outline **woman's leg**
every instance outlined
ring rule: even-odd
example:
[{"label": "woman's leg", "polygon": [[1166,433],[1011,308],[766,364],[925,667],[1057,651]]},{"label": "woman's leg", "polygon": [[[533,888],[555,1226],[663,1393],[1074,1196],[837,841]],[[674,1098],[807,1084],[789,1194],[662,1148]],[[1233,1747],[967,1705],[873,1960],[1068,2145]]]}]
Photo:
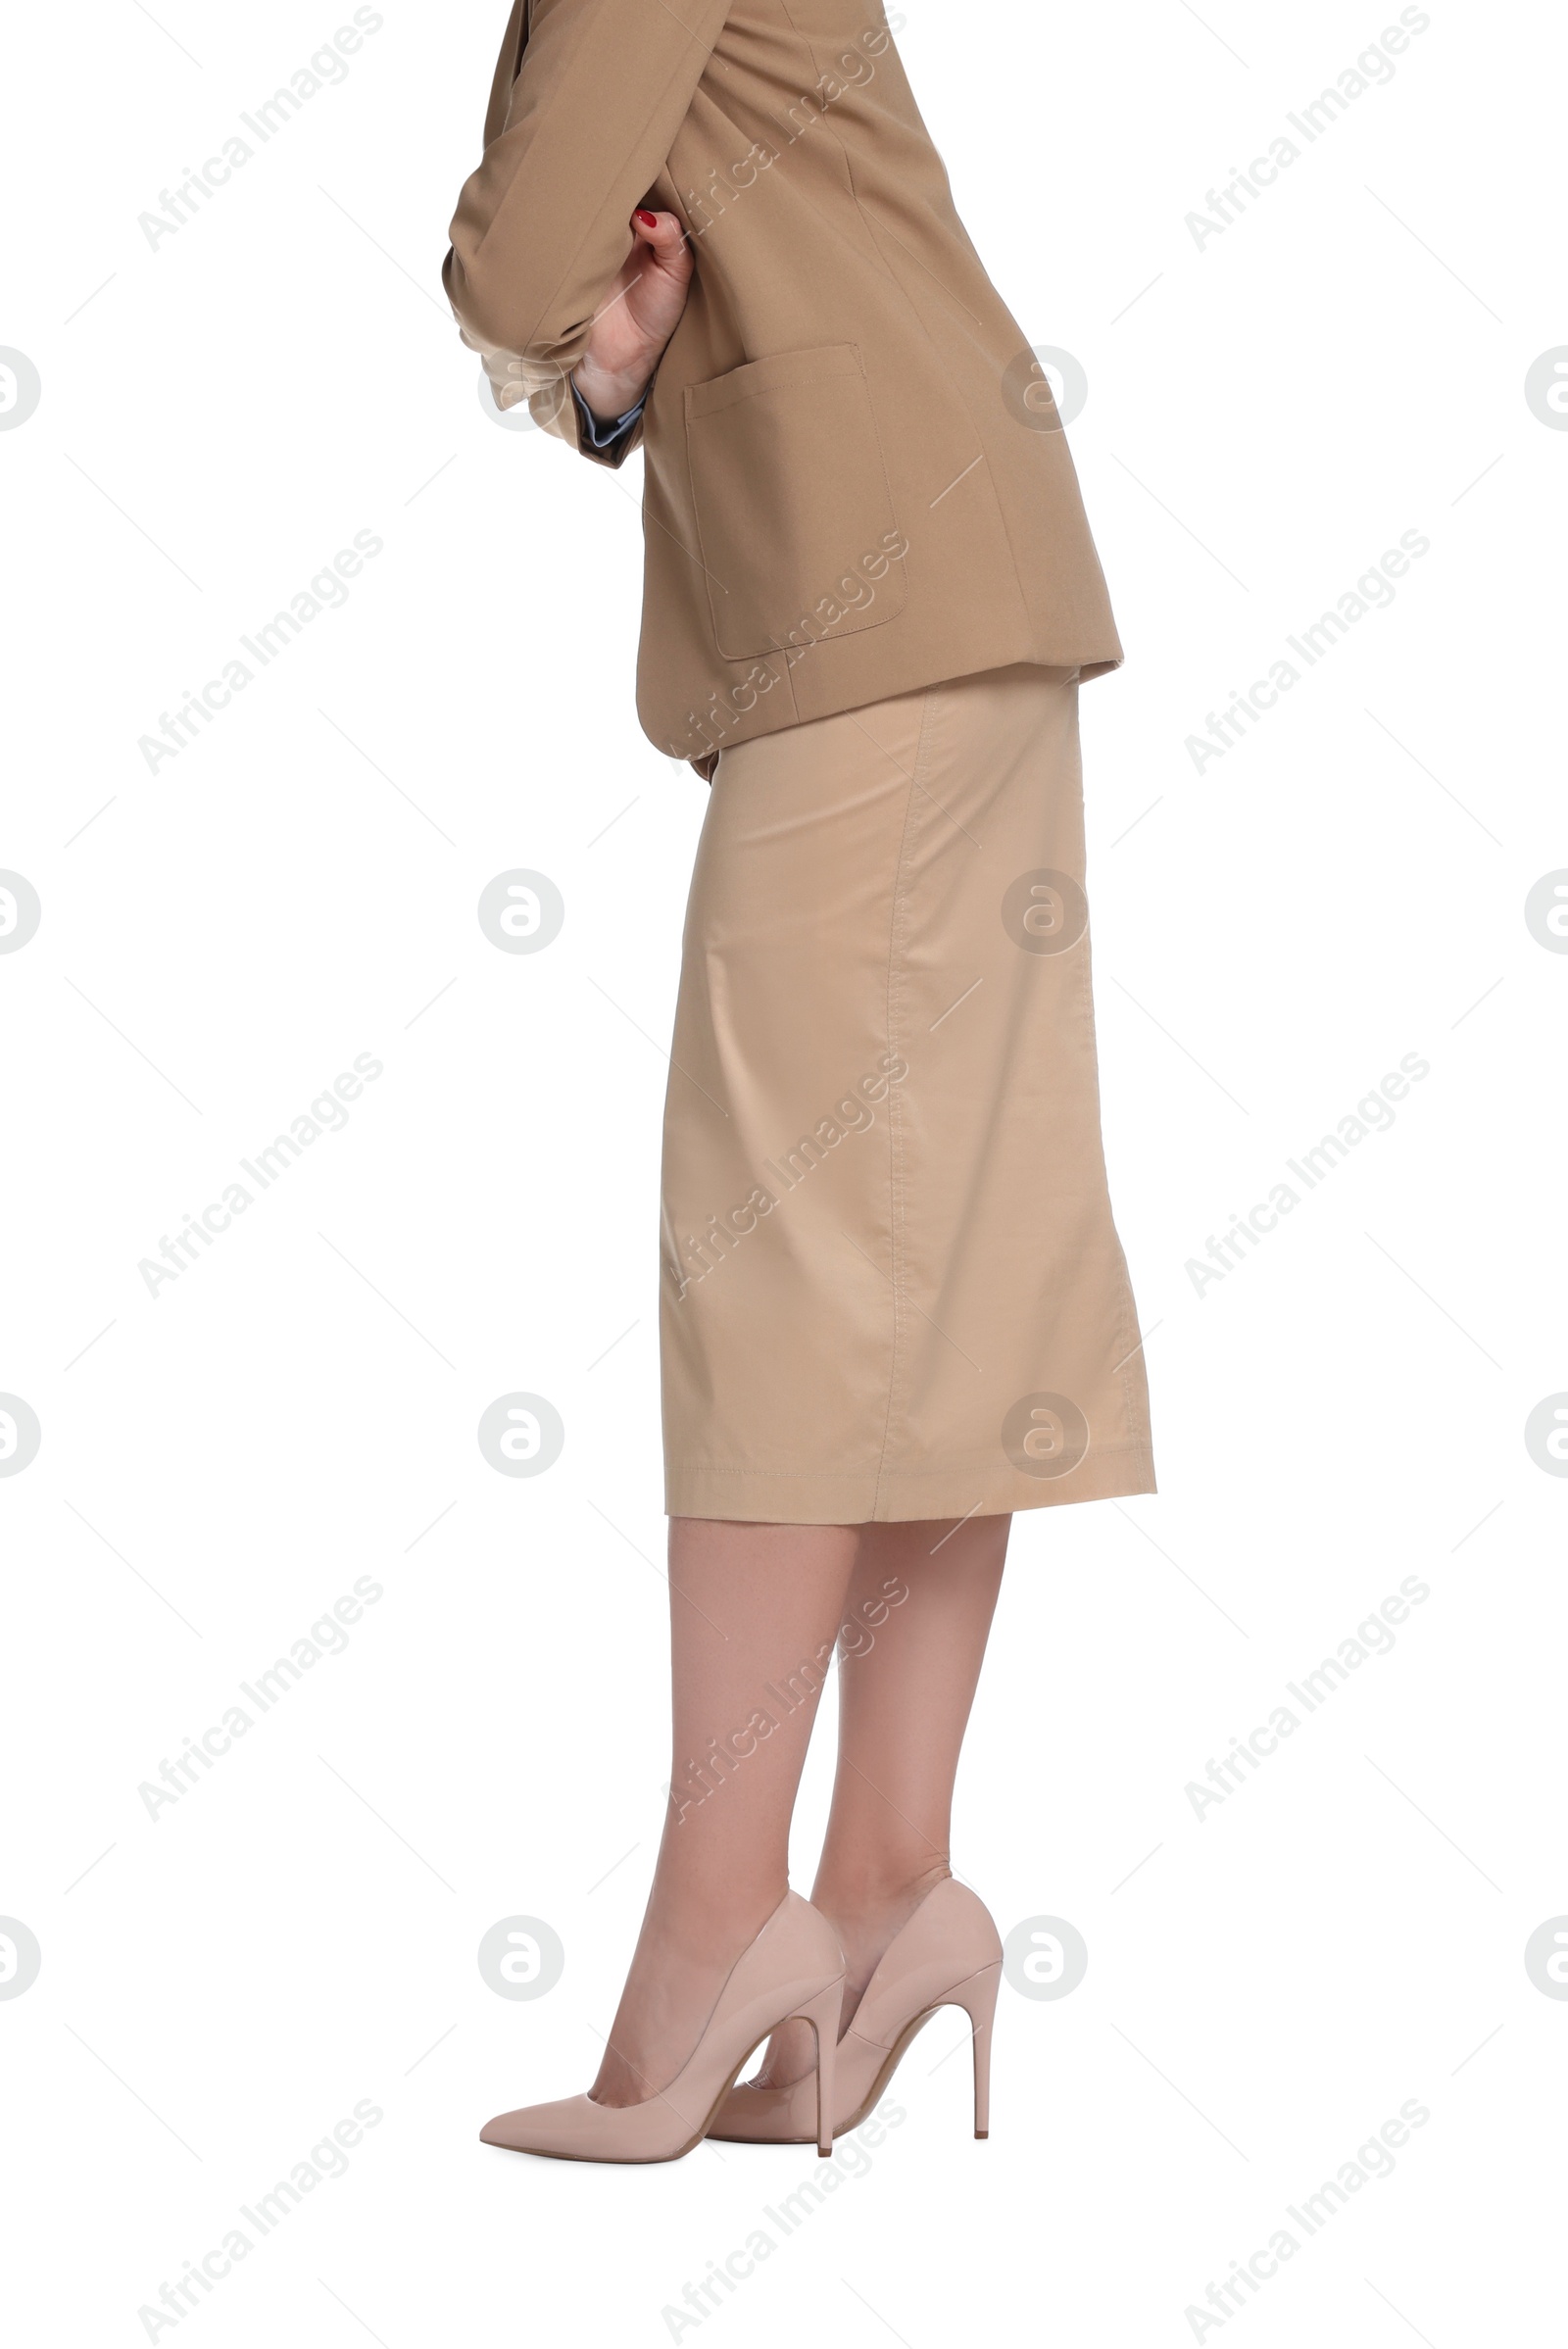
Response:
[{"label": "woman's leg", "polygon": [[[837,1783],[811,1901],[837,1929],[848,1961],[843,2015],[846,2028],[883,1951],[932,1884],[949,1875],[951,1809],[956,1767],[999,1591],[1011,1516],[990,1514],[962,1522],[907,1522],[860,1526],[840,1651],[840,1736]],[[781,2085],[804,2075],[813,2058],[810,2029],[793,2023],[774,2035],[758,2078],[761,2085]]]},{"label": "woman's leg", "polygon": [[817,1700],[845,1614],[859,1528],[771,1525],[675,1517],[669,1533],[673,1743],[670,1801],[648,1909],[593,2096],[609,2106],[640,2103],[665,2086],[690,2056],[731,1966],[781,1901],[788,1886],[788,1844],[792,1811]]}]

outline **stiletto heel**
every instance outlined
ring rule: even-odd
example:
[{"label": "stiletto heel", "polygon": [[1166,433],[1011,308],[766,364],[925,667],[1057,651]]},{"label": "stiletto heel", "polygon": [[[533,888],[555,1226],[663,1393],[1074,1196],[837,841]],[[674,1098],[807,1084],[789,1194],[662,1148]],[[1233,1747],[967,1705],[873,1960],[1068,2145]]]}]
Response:
[{"label": "stiletto heel", "polygon": [[974,2135],[978,2140],[989,2137],[989,2091],[992,2031],[1002,1971],[1000,1961],[985,1968],[953,1990],[953,2001],[967,2010],[972,2024],[974,2091]]},{"label": "stiletto heel", "polygon": [[843,1976],[798,2010],[799,2018],[809,2022],[814,2032],[816,2057],[816,2136],[818,2155],[825,2159],[831,2156],[834,2130],[836,2059],[841,2019]]},{"label": "stiletto heel", "polygon": [[[909,2043],[931,2015],[944,2005],[960,2005],[970,2016],[973,2040],[975,2135],[988,2135],[991,2039],[1004,1946],[991,1914],[973,1892],[950,1877],[933,1887],[888,1945],[835,2049],[819,2025],[815,2130],[818,2147],[826,2154],[835,2135],[844,2136],[863,2123],[874,2109]],[[776,2088],[733,2084],[708,2132],[727,2141],[808,2143],[813,2131],[810,2071],[799,2080]],[[811,2003],[826,2013],[830,1998],[824,1988]],[[815,2020],[805,2002],[795,2012]],[[822,2099],[827,2098],[828,2122],[822,2120]]]}]

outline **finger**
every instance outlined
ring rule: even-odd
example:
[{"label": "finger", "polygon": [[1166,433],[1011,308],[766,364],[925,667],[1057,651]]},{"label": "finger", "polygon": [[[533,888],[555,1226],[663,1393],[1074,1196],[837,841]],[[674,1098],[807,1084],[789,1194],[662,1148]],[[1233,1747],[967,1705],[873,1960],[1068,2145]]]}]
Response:
[{"label": "finger", "polygon": [[677,217],[671,213],[640,208],[633,214],[630,224],[635,238],[652,249],[662,258],[668,258],[684,244],[685,233]]}]

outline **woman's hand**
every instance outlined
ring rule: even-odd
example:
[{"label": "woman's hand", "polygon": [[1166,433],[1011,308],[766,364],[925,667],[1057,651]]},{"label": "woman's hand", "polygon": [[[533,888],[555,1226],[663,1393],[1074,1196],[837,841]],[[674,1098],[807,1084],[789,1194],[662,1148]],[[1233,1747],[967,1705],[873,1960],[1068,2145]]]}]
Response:
[{"label": "woman's hand", "polygon": [[675,215],[638,210],[630,223],[636,242],[593,326],[572,379],[585,403],[601,420],[612,421],[638,403],[682,314],[694,267],[691,248]]}]

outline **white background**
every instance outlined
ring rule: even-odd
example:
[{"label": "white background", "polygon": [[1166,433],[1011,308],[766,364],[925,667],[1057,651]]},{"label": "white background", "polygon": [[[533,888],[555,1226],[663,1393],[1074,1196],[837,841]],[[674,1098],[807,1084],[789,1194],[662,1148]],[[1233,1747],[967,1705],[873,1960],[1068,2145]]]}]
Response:
[{"label": "white background", "polygon": [[[1524,1420],[1568,1382],[1561,1255],[1563,956],[1530,935],[1525,895],[1567,860],[1559,715],[1564,434],[1526,405],[1526,369],[1568,338],[1560,249],[1563,24],[1544,10],[1442,6],[1403,55],[1235,224],[1199,247],[1185,219],[1397,18],[1371,4],[912,7],[899,42],[973,235],[1030,341],[1072,351],[1090,381],[1071,438],[1130,659],[1083,698],[1107,1152],[1149,1349],[1159,1495],[1022,1517],[960,1787],[955,1860],[1003,1924],[1060,1916],[1088,1941],[1088,1977],[1063,2000],[1003,1994],[992,2141],[972,2142],[956,2012],[921,2037],[896,2083],[906,2119],[787,2239],[761,2214],[814,2168],[808,2153],[711,2147],[654,2171],[526,2163],[476,2144],[490,2112],[588,2083],[636,1928],[662,1807],[665,1666],[655,1329],[658,1129],[684,892],[705,786],[645,744],[632,711],[640,486],[486,419],[437,281],[453,198],[475,158],[502,0],[407,6],[181,229],[151,246],[137,220],[345,22],[322,3],[94,0],[15,24],[0,145],[10,253],[0,337],[40,370],[37,414],[0,436],[8,697],[0,861],[40,893],[38,935],[0,963],[7,1136],[0,1386],[38,1414],[39,1455],[0,1486],[7,1833],[0,1908],[38,1937],[39,1979],[0,2009],[12,2333],[29,2343],[144,2340],[139,2313],[364,2098],[384,2114],[349,2160],[161,2339],[213,2343],[664,2342],[684,2288],[762,2226],[777,2249],[681,2340],[1187,2342],[1480,2344],[1542,2337],[1562,2203],[1565,2004],[1526,1976],[1526,1937],[1562,1911],[1563,1482],[1529,1457]],[[364,529],[384,551],[199,740],[150,773],[137,742]],[[363,1052],[384,1064],[351,1112],[156,1298],[137,1267]],[[1185,743],[1409,529],[1431,550],[1239,746],[1197,772]],[[1185,1266],[1409,1052],[1431,1074],[1240,1267],[1199,1295]],[[382,1589],[349,1638],[156,1821],[136,1791],[364,1575]],[[1185,1789],[1410,1575],[1430,1596],[1246,1785],[1199,1818]],[[1409,2098],[1431,2115],[1398,2156],[1221,2325],[1185,2315]],[[537,1480],[496,1476],[474,1442],[480,1410],[514,1389],[555,1401],[566,1448]],[[481,887],[518,865],[557,881],[567,920],[547,953],[501,954],[474,917]],[[507,2002],[479,1978],[480,1934],[517,1913],[554,1926],[567,1965],[547,1998]],[[826,1792],[826,1718],[800,1813],[797,1881],[808,1884]]]}]

